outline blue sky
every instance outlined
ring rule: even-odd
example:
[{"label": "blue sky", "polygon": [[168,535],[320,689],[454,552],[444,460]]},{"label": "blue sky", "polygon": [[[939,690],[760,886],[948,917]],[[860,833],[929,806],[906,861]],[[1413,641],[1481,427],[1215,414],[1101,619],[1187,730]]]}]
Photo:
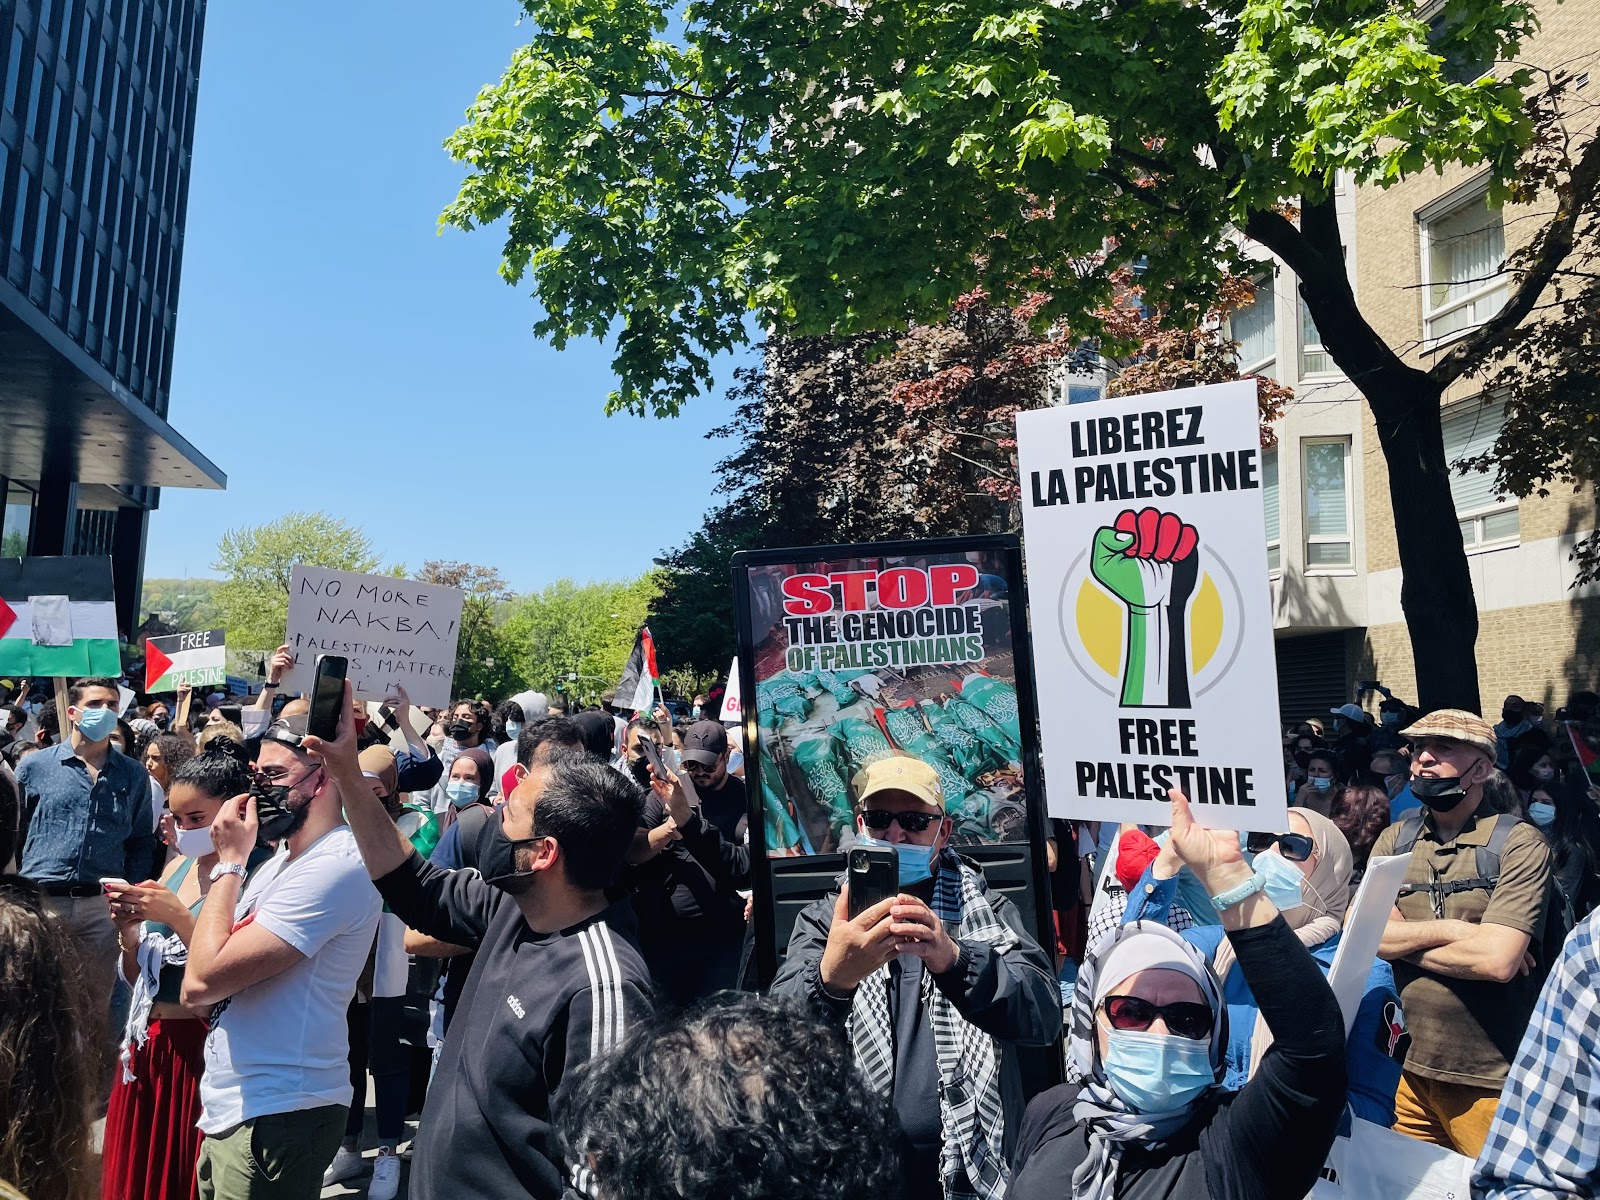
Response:
[{"label": "blue sky", "polygon": [[[150,525],[147,576],[208,575],[220,534],[297,509],[321,509],[361,527],[387,562],[458,559],[494,565],[521,591],[567,576],[581,580],[635,575],[693,530],[711,501],[711,465],[731,447],[702,437],[730,414],[719,387],[672,422],[602,415],[612,381],[606,347],[576,343],[559,353],[530,333],[538,311],[526,288],[510,289],[497,276],[501,231],[437,233],[437,218],[462,176],[440,147],[482,85],[496,79],[528,32],[512,0],[444,4],[279,0],[269,4],[212,4],[207,15],[170,415],[173,425],[229,475],[227,492],[166,490]],[[605,487],[645,461],[663,465],[654,478],[623,492]]]}]

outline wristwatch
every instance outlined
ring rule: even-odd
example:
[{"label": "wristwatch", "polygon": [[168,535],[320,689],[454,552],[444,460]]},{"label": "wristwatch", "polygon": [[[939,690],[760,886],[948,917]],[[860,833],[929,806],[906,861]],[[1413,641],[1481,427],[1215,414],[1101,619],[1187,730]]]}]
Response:
[{"label": "wristwatch", "polygon": [[1225,911],[1264,889],[1264,880],[1260,874],[1253,874],[1242,883],[1220,894],[1209,897],[1217,912]]},{"label": "wristwatch", "polygon": [[220,862],[211,870],[209,878],[213,884],[225,875],[236,875],[243,884],[247,874],[245,866],[241,864],[229,862]]},{"label": "wristwatch", "polygon": [[275,689],[281,686],[280,681],[267,681],[263,683],[263,689]]}]

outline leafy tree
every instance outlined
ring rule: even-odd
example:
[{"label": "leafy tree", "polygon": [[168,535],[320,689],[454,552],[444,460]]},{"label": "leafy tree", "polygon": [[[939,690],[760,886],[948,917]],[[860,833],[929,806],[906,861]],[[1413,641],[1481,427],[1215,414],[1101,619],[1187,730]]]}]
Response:
[{"label": "leafy tree", "polygon": [[365,573],[377,572],[380,562],[367,537],[356,528],[325,513],[291,512],[269,523],[230,530],[219,541],[214,569],[224,577],[215,598],[221,611],[230,649],[268,651],[281,643],[285,633],[292,567],[297,563]]},{"label": "leafy tree", "polygon": [[[1502,354],[1571,257],[1576,233],[1600,191],[1600,142],[1534,136],[1559,124],[1558,96],[1542,110],[1524,100],[1533,75],[1522,67],[1464,82],[1467,63],[1514,61],[1535,20],[1529,2],[1450,0],[1434,31],[1409,7],[1359,0],[1224,0],[1200,6],[1133,0],[1109,6],[981,0],[903,0],[899,4],[729,4],[714,0],[523,0],[538,29],[497,84],[484,89],[448,148],[470,171],[444,221],[466,228],[508,217],[502,276],[514,284],[531,274],[543,336],[616,335],[614,408],[672,413],[709,380],[711,356],[747,339],[752,308],[777,333],[850,336],[934,318],[976,287],[1015,307],[1049,277],[1050,297],[1035,318],[1081,320],[1111,300],[1118,264],[1141,259],[1146,289],[1176,311],[1206,308],[1225,272],[1243,265],[1231,231],[1242,230],[1288,262],[1329,354],[1367,397],[1387,462],[1421,704],[1477,707],[1476,606],[1451,498],[1438,411],[1445,388]],[[1338,172],[1377,186],[1450,164],[1485,167],[1493,200],[1556,195],[1555,213],[1518,263],[1504,310],[1421,369],[1383,341],[1359,309],[1346,273],[1333,193]],[[1297,199],[1298,220],[1280,209],[1284,198]]]},{"label": "leafy tree", "polygon": [[514,593],[496,568],[454,561],[428,560],[416,575],[417,581],[460,589],[464,597],[453,685],[456,695],[500,699],[514,691],[512,664],[498,627],[499,612]]},{"label": "leafy tree", "polygon": [[224,618],[217,598],[220,582],[209,578],[157,579],[146,578],[143,583],[141,606],[143,612],[158,619],[164,629],[173,632],[200,631],[224,626]]},{"label": "leafy tree", "polygon": [[567,578],[513,601],[499,635],[519,680],[553,698],[560,692],[569,692],[586,704],[615,687],[659,582],[651,573],[635,579],[578,584]]}]

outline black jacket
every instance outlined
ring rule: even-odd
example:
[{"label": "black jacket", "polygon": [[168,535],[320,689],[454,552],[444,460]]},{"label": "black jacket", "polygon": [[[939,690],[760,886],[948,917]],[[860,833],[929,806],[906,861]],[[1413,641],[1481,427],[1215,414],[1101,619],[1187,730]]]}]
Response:
[{"label": "black jacket", "polygon": [[499,1200],[507,1196],[561,1197],[569,1172],[556,1149],[550,1122],[551,1099],[569,1069],[616,1046],[651,1008],[649,974],[629,935],[633,919],[625,901],[575,926],[545,935],[531,931],[514,899],[470,870],[448,871],[431,865],[414,852],[405,864],[375,883],[391,910],[418,932],[477,950],[422,1116],[410,1180],[410,1200]]},{"label": "black jacket", "polygon": [[[1024,1046],[1048,1047],[1063,1033],[1060,991],[1050,957],[1030,936],[1017,909],[1008,899],[984,888],[995,915],[1018,935],[1018,944],[1003,955],[986,943],[959,940],[960,959],[956,969],[944,975],[933,975],[934,983],[965,1019],[997,1040],[1001,1054],[1001,1091],[1006,1123],[1005,1148],[1009,1156],[1019,1130],[1025,1105],[1017,1047]],[[773,995],[809,1000],[842,1021],[850,1012],[852,1000],[834,998],[822,988],[819,968],[838,896],[836,891],[810,905],[798,916],[785,956],[770,989]],[[923,1011],[920,1022],[930,1037],[928,1015]],[[927,1095],[927,1104],[937,1107],[937,1092]],[[908,1098],[896,1096],[896,1107],[901,1107]],[[897,1069],[902,1061],[897,1047]]]},{"label": "black jacket", "polygon": [[[1245,1088],[1204,1109],[1158,1153],[1130,1146],[1123,1153],[1116,1189],[1117,1200],[1296,1200],[1307,1195],[1325,1163],[1344,1107],[1347,1085],[1344,1024],[1340,1009],[1317,964],[1280,916],[1269,925],[1230,933],[1229,940],[1275,1040]],[[1065,1084],[1040,1095],[1029,1105],[1020,1135],[1008,1200],[1061,1200],[1069,1194],[1071,1176],[1088,1154],[1088,1130],[1071,1113],[1078,1089]]]}]

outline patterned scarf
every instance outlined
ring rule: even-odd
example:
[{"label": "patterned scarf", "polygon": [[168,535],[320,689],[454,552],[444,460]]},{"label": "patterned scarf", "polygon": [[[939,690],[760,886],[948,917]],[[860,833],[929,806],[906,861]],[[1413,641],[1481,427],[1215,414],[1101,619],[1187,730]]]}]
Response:
[{"label": "patterned scarf", "polygon": [[1154,1150],[1188,1125],[1198,1107],[1217,1092],[1214,1087],[1179,1109],[1153,1113],[1136,1112],[1110,1088],[1098,1060],[1094,998],[1100,968],[1117,945],[1131,937],[1157,936],[1170,940],[1191,958],[1217,1020],[1211,1039],[1212,1064],[1219,1082],[1224,1073],[1224,1052],[1228,1042],[1227,1011],[1218,982],[1201,955],[1175,932],[1152,922],[1141,921],[1115,928],[1090,947],[1078,977],[1070,1016],[1067,1051],[1069,1080],[1081,1088],[1073,1109],[1074,1119],[1088,1127],[1089,1153],[1073,1174],[1070,1195],[1077,1200],[1113,1200],[1123,1149],[1129,1142]]},{"label": "patterned scarf", "polygon": [[[993,1037],[965,1021],[924,970],[920,1001],[932,1024],[941,1087],[939,1101],[942,1144],[940,1170],[945,1200],[1002,1200],[1012,1175],[1004,1153],[1004,1114],[1001,1093],[1001,1053]],[[983,878],[947,847],[940,856],[931,907],[953,937],[990,944],[999,954],[1015,947],[1020,939],[995,914],[984,893]],[[895,1057],[890,1003],[891,975],[887,963],[858,987],[846,1027],[858,1068],[873,1089],[886,1096],[893,1093]]]}]

